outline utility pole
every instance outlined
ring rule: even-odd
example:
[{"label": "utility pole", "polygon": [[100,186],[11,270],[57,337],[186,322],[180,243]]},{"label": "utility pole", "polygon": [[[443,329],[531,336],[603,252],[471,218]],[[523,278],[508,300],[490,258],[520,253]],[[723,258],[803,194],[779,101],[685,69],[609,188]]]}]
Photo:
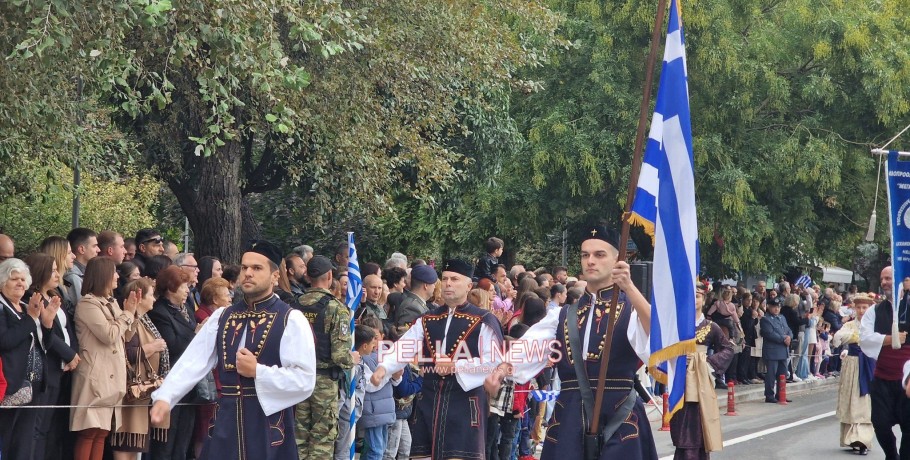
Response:
[{"label": "utility pole", "polygon": [[[79,163],[79,157],[81,153],[80,142],[75,146],[77,150],[73,164],[74,173],[73,184],[72,217],[72,228],[79,228],[80,220],[80,212],[81,206],[80,197],[81,173]],[[84,83],[81,75],[76,77],[77,95],[77,116],[78,124],[81,128],[83,124],[83,113],[82,109],[83,91]]]},{"label": "utility pole", "polygon": [[190,229],[188,219],[189,218],[185,217],[185,227],[183,237],[183,252],[186,253],[190,252],[189,247],[189,231]]}]

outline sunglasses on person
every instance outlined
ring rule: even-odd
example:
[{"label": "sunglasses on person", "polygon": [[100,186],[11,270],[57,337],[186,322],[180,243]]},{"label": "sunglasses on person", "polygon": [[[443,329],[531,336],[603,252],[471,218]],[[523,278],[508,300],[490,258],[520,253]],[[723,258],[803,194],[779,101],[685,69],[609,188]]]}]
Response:
[{"label": "sunglasses on person", "polygon": [[147,243],[161,244],[165,241],[164,240],[161,236],[157,237],[151,238],[141,242],[140,244],[149,244]]}]

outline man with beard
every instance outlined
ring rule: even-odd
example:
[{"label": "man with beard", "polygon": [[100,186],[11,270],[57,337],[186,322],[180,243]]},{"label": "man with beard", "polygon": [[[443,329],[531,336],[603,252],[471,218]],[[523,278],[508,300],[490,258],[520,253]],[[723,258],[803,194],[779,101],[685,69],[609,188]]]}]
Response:
[{"label": "man with beard", "polygon": [[288,279],[289,279],[291,287],[291,294],[296,298],[298,298],[305,293],[306,290],[309,286],[306,280],[306,263],[302,257],[295,252],[285,257],[285,261]]},{"label": "man with beard", "polygon": [[485,378],[499,362],[493,347],[501,349],[503,338],[498,320],[489,312],[468,302],[467,297],[472,286],[473,266],[463,260],[449,260],[443,266],[441,280],[444,305],[431,310],[421,318],[386,352],[380,352],[381,362],[370,379],[374,385],[379,385],[385,376],[400,371],[419,355],[425,373],[422,389],[416,400],[411,421],[412,446],[411,459],[484,459],[488,396],[483,383]]},{"label": "man with beard", "polygon": [[218,409],[213,428],[205,442],[200,459],[297,459],[297,448],[294,438],[294,405],[307,399],[313,393],[316,373],[313,332],[305,316],[281,301],[272,291],[279,278],[280,253],[272,243],[258,241],[242,256],[241,274],[243,298],[230,307],[216,310],[195,337],[158,390],[152,394],[151,422],[159,425],[176,402],[188,393],[214,366],[223,386],[217,402]]}]

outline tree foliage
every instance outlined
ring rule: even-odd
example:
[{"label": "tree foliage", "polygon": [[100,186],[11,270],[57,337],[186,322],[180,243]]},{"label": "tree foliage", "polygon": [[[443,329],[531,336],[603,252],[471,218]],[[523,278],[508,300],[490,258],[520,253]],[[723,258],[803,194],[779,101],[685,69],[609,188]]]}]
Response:
[{"label": "tree foliage", "polygon": [[[135,235],[137,230],[157,225],[154,209],[157,205],[161,184],[151,178],[137,175],[117,180],[109,180],[86,174],[82,176],[82,182],[79,191],[81,203],[80,226],[96,229],[115,229],[127,238]],[[34,195],[12,195],[0,200],[0,230],[15,237],[17,253],[24,254],[37,249],[43,239],[51,235],[65,236],[71,230],[73,186],[71,170],[64,168],[56,174],[61,178],[60,182],[38,179],[39,189],[33,191]]]},{"label": "tree foliage", "polygon": [[[697,203],[704,270],[715,277],[739,272],[780,271],[790,265],[849,264],[864,230],[873,200],[876,163],[867,150],[904,125],[908,109],[907,17],[894,12],[908,5],[905,1],[815,3],[811,2],[692,0],[683,4],[696,167]],[[553,1],[550,6],[568,17],[560,32],[576,46],[554,57],[550,66],[532,71],[532,78],[542,78],[546,90],[516,99],[513,112],[527,138],[527,147],[516,153],[513,162],[530,166],[529,171],[504,184],[504,195],[533,187],[532,192],[505,207],[504,218],[531,226],[552,231],[567,222],[570,228],[593,217],[617,224],[625,198],[649,35],[656,8],[654,2],[627,1],[619,3]],[[647,239],[633,236],[640,247],[648,244]],[[888,238],[879,225],[878,239]]]},{"label": "tree foliage", "polygon": [[[285,243],[316,242],[328,249],[350,229],[377,261],[396,249],[423,256],[477,255],[481,241],[493,233],[506,239],[507,247],[551,248],[557,263],[562,231],[600,220],[618,225],[627,186],[655,1],[642,1],[396,0],[380,3],[328,0],[302,3],[283,0],[115,0],[101,3],[82,0],[13,0],[0,4],[0,52],[6,55],[0,75],[0,162],[0,193],[29,193],[47,177],[59,181],[60,165],[89,164],[100,177],[116,178],[134,161],[166,183],[191,221],[200,252],[235,259],[243,239],[262,233]],[[876,162],[867,151],[908,122],[910,74],[908,0],[810,2],[806,0],[691,0],[683,2],[696,168],[697,201],[704,270],[715,277],[737,272],[780,271],[791,265],[851,264],[873,202]],[[647,257],[651,240],[636,229],[632,237]],[[888,236],[880,224],[876,242],[882,248]]]},{"label": "tree foliage", "polygon": [[305,3],[283,0],[226,1],[115,0],[110,2],[15,0],[5,9],[11,28],[6,50],[36,85],[48,84],[38,69],[61,62],[85,75],[88,92],[140,145],[143,161],[172,189],[193,226],[201,251],[236,259],[242,238],[256,236],[258,229],[245,197],[277,189],[282,184],[299,185],[307,194],[307,218],[320,225],[340,213],[374,215],[388,208],[392,190],[424,198],[435,187],[444,187],[461,172],[454,166],[469,153],[450,149],[448,139],[467,135],[466,114],[491,110],[489,95],[531,84],[515,77],[517,69],[541,64],[556,42],[552,37],[558,18],[534,1],[500,0],[469,2],[396,0],[382,3],[323,0]]}]

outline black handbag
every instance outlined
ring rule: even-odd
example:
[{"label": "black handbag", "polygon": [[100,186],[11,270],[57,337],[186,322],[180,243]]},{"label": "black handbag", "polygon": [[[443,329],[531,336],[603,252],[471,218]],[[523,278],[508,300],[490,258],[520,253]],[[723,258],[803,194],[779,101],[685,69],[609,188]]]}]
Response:
[{"label": "black handbag", "polygon": [[38,385],[43,382],[44,374],[44,357],[40,351],[40,347],[33,343],[33,344],[29,351],[26,369],[26,378],[32,385]]}]

